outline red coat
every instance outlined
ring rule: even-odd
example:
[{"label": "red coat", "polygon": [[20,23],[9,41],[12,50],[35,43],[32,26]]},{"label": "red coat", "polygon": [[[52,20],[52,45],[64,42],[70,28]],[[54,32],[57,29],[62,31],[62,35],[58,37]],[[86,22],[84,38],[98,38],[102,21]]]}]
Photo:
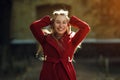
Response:
[{"label": "red coat", "polygon": [[72,60],[74,53],[74,51],[79,43],[83,40],[89,31],[90,29],[88,25],[87,24],[76,17],[74,16],[71,17],[70,22],[71,25],[76,27],[79,28],[78,32],[73,36],[72,34],[66,35],[62,37],[63,38],[58,41],[62,44],[62,47],[61,47],[52,35],[44,35],[44,34],[41,29],[41,28],[49,25],[50,23],[50,18],[47,16],[37,21],[33,22],[31,26],[30,27],[31,30],[36,39],[39,41],[43,48],[44,54],[45,55],[47,56],[45,61],[43,62],[43,66],[41,72],[39,80],[76,80],[76,75],[72,62],[69,60]]}]

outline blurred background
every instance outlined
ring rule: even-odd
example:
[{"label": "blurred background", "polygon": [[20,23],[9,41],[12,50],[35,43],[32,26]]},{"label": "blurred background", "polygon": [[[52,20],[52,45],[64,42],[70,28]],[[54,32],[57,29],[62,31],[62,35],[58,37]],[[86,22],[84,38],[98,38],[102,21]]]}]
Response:
[{"label": "blurred background", "polygon": [[90,33],[88,34],[86,38],[83,42],[81,46],[77,51],[75,55],[75,60],[74,65],[76,70],[77,78],[79,80],[120,80],[120,68],[119,70],[120,64],[120,21],[120,1],[118,0],[0,0],[0,80],[38,80],[42,62],[35,58],[35,54],[37,50],[37,43],[32,34],[29,28],[30,24],[34,21],[46,15],[51,15],[54,9],[65,9],[69,11],[70,12],[69,16],[75,15],[81,19],[85,21],[90,25],[91,29]]}]

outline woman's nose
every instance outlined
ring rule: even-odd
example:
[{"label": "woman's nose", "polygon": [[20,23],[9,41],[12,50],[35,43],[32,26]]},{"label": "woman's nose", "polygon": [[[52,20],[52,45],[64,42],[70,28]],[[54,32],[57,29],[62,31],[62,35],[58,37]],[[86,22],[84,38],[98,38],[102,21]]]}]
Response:
[{"label": "woman's nose", "polygon": [[63,24],[61,23],[58,25],[61,27],[63,27]]}]

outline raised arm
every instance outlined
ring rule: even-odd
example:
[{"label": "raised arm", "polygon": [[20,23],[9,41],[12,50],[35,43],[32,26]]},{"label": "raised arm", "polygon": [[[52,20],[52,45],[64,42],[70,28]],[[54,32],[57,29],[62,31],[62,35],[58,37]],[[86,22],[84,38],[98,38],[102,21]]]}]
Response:
[{"label": "raised arm", "polygon": [[75,35],[72,39],[72,42],[75,47],[85,38],[87,34],[90,30],[90,29],[89,25],[85,22],[81,20],[75,16],[72,16],[70,19],[70,24],[73,26],[78,28],[79,29]]},{"label": "raised arm", "polygon": [[32,32],[37,41],[38,41],[42,44],[44,40],[44,34],[42,30],[42,28],[49,25],[50,23],[50,18],[47,14],[47,16],[45,16],[39,20],[38,20],[34,22],[30,25],[30,29]]}]

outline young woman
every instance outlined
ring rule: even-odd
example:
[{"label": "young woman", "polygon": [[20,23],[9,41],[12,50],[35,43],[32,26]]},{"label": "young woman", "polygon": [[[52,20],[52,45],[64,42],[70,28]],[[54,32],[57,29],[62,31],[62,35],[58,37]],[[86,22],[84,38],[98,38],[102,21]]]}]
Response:
[{"label": "young woman", "polygon": [[[69,18],[68,15],[68,11],[63,10],[53,11],[53,17],[51,18],[48,16],[46,16],[42,18],[41,19],[36,21],[31,24],[30,28],[37,41],[41,44],[43,51],[44,57],[43,66],[41,71],[39,80],[76,80],[76,75],[75,70],[73,66],[72,61],[74,54],[74,52],[76,48],[86,36],[90,29],[90,28],[87,23],[86,23],[75,16],[73,16]],[[42,30],[42,28],[47,26],[50,25],[52,30],[51,34],[46,35]],[[78,28],[78,30],[74,35],[71,31],[71,26]]]}]

